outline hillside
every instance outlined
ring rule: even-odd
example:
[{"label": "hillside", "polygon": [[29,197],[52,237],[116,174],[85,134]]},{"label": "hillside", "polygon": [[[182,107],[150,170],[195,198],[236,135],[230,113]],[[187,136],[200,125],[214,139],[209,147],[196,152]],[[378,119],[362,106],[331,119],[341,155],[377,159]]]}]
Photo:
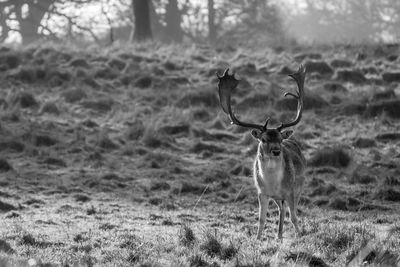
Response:
[{"label": "hillside", "polygon": [[[391,265],[399,259],[400,233],[399,219],[400,207],[400,45],[362,46],[278,47],[249,51],[230,47],[218,50],[197,46],[162,46],[155,44],[104,48],[90,47],[84,50],[65,45],[43,44],[24,48],[0,48],[0,107],[0,214],[3,227],[0,228],[0,266],[25,266],[28,260],[40,266],[269,266],[303,264],[313,266],[342,266],[351,261],[368,242],[367,253],[361,260],[373,265],[384,262]],[[286,90],[295,90],[295,84],[286,76],[297,69],[300,64],[307,66],[305,109],[301,123],[295,129],[297,138],[301,141],[308,164],[305,189],[300,202],[299,214],[302,236],[296,238],[291,224],[286,220],[283,242],[276,239],[278,215],[276,207],[272,205],[262,242],[255,240],[258,205],[252,178],[252,166],[257,144],[248,131],[231,125],[218,103],[216,74],[229,67],[241,81],[233,99],[233,106],[239,117],[261,124],[269,115],[272,126],[295,116],[296,103],[282,95]]]}]

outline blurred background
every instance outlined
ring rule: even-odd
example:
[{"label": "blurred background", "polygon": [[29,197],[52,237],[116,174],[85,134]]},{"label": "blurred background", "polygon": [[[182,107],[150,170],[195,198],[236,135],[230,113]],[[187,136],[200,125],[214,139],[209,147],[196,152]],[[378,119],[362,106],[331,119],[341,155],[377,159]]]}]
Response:
[{"label": "blurred background", "polygon": [[68,40],[77,43],[94,42],[107,45],[116,42],[124,42],[148,38],[167,43],[202,43],[239,45],[243,43],[256,45],[268,43],[273,44],[285,41],[307,43],[348,43],[395,42],[399,41],[400,25],[400,2],[395,0],[272,0],[248,0],[244,1],[234,0],[152,0],[70,0],[1,0],[0,5],[0,23],[1,29],[0,42],[28,44],[41,39],[56,41]]}]

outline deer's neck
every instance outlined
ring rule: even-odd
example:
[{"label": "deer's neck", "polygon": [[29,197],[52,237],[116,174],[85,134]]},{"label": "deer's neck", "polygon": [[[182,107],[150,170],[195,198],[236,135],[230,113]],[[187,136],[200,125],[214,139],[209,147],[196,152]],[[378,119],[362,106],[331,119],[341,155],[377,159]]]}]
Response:
[{"label": "deer's neck", "polygon": [[269,156],[265,154],[260,153],[260,148],[255,166],[257,174],[255,177],[255,183],[257,188],[259,192],[267,196],[273,197],[279,199],[283,198],[282,187],[282,183],[284,175],[284,162],[282,152],[280,156],[276,157]]},{"label": "deer's neck", "polygon": [[273,169],[282,168],[283,166],[283,152],[282,150],[280,156],[276,157],[267,155],[267,153],[263,151],[261,147],[259,145],[257,159],[259,162],[260,166],[262,166],[265,168],[269,169]]}]

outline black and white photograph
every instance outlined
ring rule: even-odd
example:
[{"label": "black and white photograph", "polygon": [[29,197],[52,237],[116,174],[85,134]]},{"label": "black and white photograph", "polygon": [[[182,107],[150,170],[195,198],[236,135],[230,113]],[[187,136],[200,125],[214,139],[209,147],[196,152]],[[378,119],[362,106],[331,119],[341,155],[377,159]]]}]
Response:
[{"label": "black and white photograph", "polygon": [[0,0],[0,267],[90,267],[94,266],[183,267],[264,267],[287,266],[336,267],[380,266],[400,267],[400,0]]}]

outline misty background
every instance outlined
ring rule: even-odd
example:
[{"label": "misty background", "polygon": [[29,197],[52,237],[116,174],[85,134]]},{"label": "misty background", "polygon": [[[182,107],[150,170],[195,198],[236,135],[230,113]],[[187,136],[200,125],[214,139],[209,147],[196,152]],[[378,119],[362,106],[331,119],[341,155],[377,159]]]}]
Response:
[{"label": "misty background", "polygon": [[[242,1],[212,0],[205,1],[195,0],[157,0],[149,1],[138,1],[137,14],[149,13],[151,26],[151,39],[167,43],[203,43],[239,45],[244,44],[248,45],[277,44],[283,42],[318,43],[364,43],[378,42],[391,43],[399,41],[400,25],[400,2],[395,0],[300,0],[271,0],[267,1],[253,0]],[[133,0],[75,0],[71,1],[61,0],[1,0],[0,25],[1,29],[0,42],[29,44],[40,39],[59,41],[67,40],[77,43],[94,42],[105,45],[118,41],[132,41],[134,32],[141,20],[135,21]],[[147,12],[140,2],[149,6]]]}]

